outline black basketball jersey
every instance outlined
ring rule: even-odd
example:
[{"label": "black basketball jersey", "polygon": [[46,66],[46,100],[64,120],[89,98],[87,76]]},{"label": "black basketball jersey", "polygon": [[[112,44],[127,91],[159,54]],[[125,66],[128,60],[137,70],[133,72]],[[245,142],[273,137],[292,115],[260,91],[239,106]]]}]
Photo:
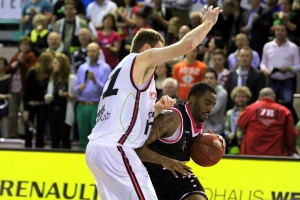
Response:
[{"label": "black basketball jersey", "polygon": [[[194,121],[190,112],[188,104],[181,103],[174,106],[171,110],[176,113],[180,116],[181,124],[179,128],[180,133],[178,138],[172,141],[161,138],[147,146],[152,150],[164,156],[181,161],[189,161],[190,157],[190,147],[193,140],[197,135],[202,134],[202,123],[198,123],[200,127],[196,128],[196,125]],[[144,162],[144,166],[145,165],[153,182],[158,181],[166,175],[173,174],[168,170],[164,170],[162,165]]]},{"label": "black basketball jersey", "polygon": [[77,71],[80,65],[84,64],[86,61],[87,55],[87,51],[82,51],[81,47],[80,49],[79,49],[74,52],[72,57],[73,67],[75,71],[73,72],[77,73]]}]

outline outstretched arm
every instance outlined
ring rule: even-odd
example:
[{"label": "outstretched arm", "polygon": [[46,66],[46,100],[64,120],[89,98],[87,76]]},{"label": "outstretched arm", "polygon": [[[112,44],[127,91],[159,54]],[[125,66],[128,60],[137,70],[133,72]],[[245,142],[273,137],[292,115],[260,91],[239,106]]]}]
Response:
[{"label": "outstretched arm", "polygon": [[[135,83],[139,85],[147,81],[152,76],[155,66],[173,59],[177,57],[188,53],[198,46],[200,43],[206,36],[218,19],[218,15],[223,11],[218,8],[204,6],[204,22],[200,25],[191,31],[183,38],[178,42],[172,45],[162,48],[155,48],[149,49],[143,52],[137,56],[135,63],[135,67],[133,71],[133,78]],[[147,76],[144,76],[146,72],[150,68],[152,73],[147,73]]]},{"label": "outstretched arm", "polygon": [[186,175],[190,174],[189,170],[191,168],[185,165],[186,161],[179,161],[165,157],[149,149],[147,145],[148,145],[157,140],[158,138],[163,137],[169,137],[173,135],[179,126],[180,124],[180,119],[178,115],[174,112],[170,111],[166,111],[161,114],[157,117],[155,119],[151,129],[149,137],[141,148],[137,149],[136,150],[137,155],[139,156],[142,161],[160,164],[165,168],[171,171],[176,178],[178,177],[176,171],[184,175]]}]

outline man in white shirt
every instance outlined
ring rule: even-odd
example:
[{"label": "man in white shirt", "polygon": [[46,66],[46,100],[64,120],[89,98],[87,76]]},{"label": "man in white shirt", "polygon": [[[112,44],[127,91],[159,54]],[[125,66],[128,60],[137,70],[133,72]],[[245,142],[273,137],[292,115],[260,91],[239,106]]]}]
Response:
[{"label": "man in white shirt", "polygon": [[263,53],[262,60],[260,67],[266,77],[268,77],[268,86],[272,88],[276,94],[276,98],[283,100],[292,104],[293,100],[293,95],[295,91],[296,83],[295,72],[300,71],[300,56],[298,47],[287,39],[287,27],[283,24],[278,24],[275,28],[275,38],[273,41],[266,43],[263,49]]},{"label": "man in white shirt", "polygon": [[117,4],[109,0],[95,0],[95,1],[90,3],[87,7],[86,14],[87,12],[87,18],[89,18],[96,29],[98,29],[102,28],[103,18],[106,14],[113,13],[117,8]]}]

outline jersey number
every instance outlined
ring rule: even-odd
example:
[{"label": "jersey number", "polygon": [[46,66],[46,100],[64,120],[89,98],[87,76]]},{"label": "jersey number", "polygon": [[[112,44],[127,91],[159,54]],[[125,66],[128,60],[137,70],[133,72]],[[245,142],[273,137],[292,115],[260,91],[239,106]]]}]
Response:
[{"label": "jersey number", "polygon": [[149,120],[147,120],[147,124],[146,125],[144,134],[147,135],[149,127],[150,126],[154,125],[153,124],[153,122],[149,122]]},{"label": "jersey number", "polygon": [[112,76],[111,76],[109,84],[107,89],[103,94],[103,99],[110,96],[115,95],[117,95],[118,91],[118,89],[115,89],[113,88],[119,73],[121,69],[120,67],[119,70],[118,68]]}]

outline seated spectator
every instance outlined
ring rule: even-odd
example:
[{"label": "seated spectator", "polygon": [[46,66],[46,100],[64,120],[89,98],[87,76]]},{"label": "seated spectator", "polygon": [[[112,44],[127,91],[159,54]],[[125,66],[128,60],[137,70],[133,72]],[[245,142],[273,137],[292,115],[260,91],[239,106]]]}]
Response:
[{"label": "seated spectator", "polygon": [[164,80],[162,84],[162,91],[160,95],[158,95],[157,101],[164,95],[168,95],[169,97],[174,98],[178,101],[176,101],[177,104],[183,102],[183,100],[177,96],[178,90],[178,81],[176,79],[169,77]]},{"label": "seated spectator", "polygon": [[47,88],[47,93],[44,97],[45,101],[49,104],[49,122],[51,138],[51,148],[60,148],[60,141],[62,141],[62,148],[71,149],[70,136],[71,128],[74,122],[75,118],[74,109],[74,105],[76,98],[76,96],[73,89],[76,81],[76,76],[73,74],[71,74],[71,66],[69,60],[67,56],[63,54],[56,54],[52,62],[52,66],[53,70]]},{"label": "seated spectator", "polygon": [[117,9],[117,4],[112,1],[108,0],[95,0],[95,1],[88,4],[86,11],[87,18],[90,20],[97,30],[101,29],[103,24],[103,19],[105,15],[110,13],[113,14]]},{"label": "seated spectator", "polygon": [[5,66],[7,66],[8,62],[6,58],[2,57],[0,57],[0,138],[5,137],[7,137],[8,132],[4,132],[4,129],[2,125],[4,123],[2,123],[4,118],[7,118],[8,114],[8,105],[9,101],[8,100],[10,96],[8,88],[10,79],[10,74],[5,74]]},{"label": "seated spectator", "polygon": [[165,63],[158,65],[155,69],[154,77],[155,81],[155,85],[157,93],[157,96],[160,96],[161,93],[163,88],[162,85],[163,81],[168,77],[171,77],[172,70],[170,66],[166,63]]},{"label": "seated spectator", "polygon": [[117,66],[119,62],[119,58],[118,56],[121,45],[121,38],[119,34],[114,30],[116,30],[116,26],[115,17],[113,14],[108,14],[104,16],[103,21],[103,30],[99,30],[98,33],[98,43],[102,50],[103,51],[106,63],[109,64],[112,69],[113,69]]},{"label": "seated spectator", "polygon": [[78,104],[76,108],[76,119],[78,127],[79,138],[80,144],[80,149],[84,150],[88,142],[88,138],[87,137],[91,132],[95,125],[96,121],[97,111],[99,102],[103,89],[104,85],[107,80],[111,70],[110,66],[106,63],[99,59],[100,49],[99,45],[93,42],[88,45],[87,49],[88,61],[79,67],[77,74],[77,80],[75,85],[74,90],[78,97]]},{"label": "seated spectator", "polygon": [[298,13],[292,10],[292,8],[293,0],[279,0],[279,4],[282,10],[278,12],[276,12],[273,16],[274,20],[272,29],[275,30],[275,26],[279,24],[285,24],[288,34],[288,39],[292,42],[296,44],[298,46],[300,45],[299,28],[299,21],[300,19]]},{"label": "seated spectator", "polygon": [[[53,7],[53,12],[51,21],[52,27],[54,26],[55,22],[65,17],[64,13],[65,9],[65,1],[67,0],[57,0]],[[77,14],[80,18],[85,19],[86,14],[84,5],[82,1],[80,0],[73,0],[76,6]]]},{"label": "seated spectator", "polygon": [[166,5],[162,4],[162,0],[153,0],[152,4],[153,10],[149,18],[150,22],[149,23],[152,29],[156,30],[157,31],[164,37],[167,33],[168,28],[169,24],[169,20],[173,17],[171,9],[164,6]]},{"label": "seated spectator", "polygon": [[47,39],[49,33],[47,29],[47,18],[42,14],[39,14],[35,15],[32,22],[33,24],[34,29],[30,32],[29,36],[30,38],[32,43],[32,47],[33,51],[37,57],[48,48]]},{"label": "seated spectator", "polygon": [[23,102],[24,109],[23,114],[23,119],[25,123],[25,147],[32,147],[32,139],[34,135],[36,140],[35,145],[36,148],[44,148],[44,133],[46,125],[48,118],[47,106],[44,97],[45,93],[52,70],[52,65],[51,67],[53,57],[52,53],[44,52],[39,57],[35,65],[28,71],[24,85]]},{"label": "seated spectator", "polygon": [[225,87],[225,85],[227,81],[229,73],[230,73],[228,69],[225,68],[226,57],[223,50],[221,49],[217,49],[212,52],[212,57],[214,68],[218,75],[218,85]]},{"label": "seated spectator", "polygon": [[[266,86],[266,80],[263,74],[260,70],[253,68],[251,65],[253,57],[252,49],[251,48],[246,46],[241,49],[240,52],[239,66],[237,70],[235,71],[231,71],[228,77],[228,79],[225,85],[225,89],[226,89],[228,93],[231,93],[234,87],[239,86],[247,86],[250,90],[252,94],[252,96],[249,101],[248,104],[250,104],[254,102],[258,99],[258,94],[260,90]],[[227,109],[229,109],[233,108],[234,102],[230,99],[228,99],[228,102]]]},{"label": "seated spectator", "polygon": [[204,63],[206,63],[209,67],[214,68],[213,63],[212,56],[212,52],[216,49],[221,49],[225,52],[224,50],[225,46],[224,40],[219,36],[215,36],[211,38],[208,44],[208,48],[207,48],[205,53],[204,56]]},{"label": "seated spectator", "polygon": [[237,126],[237,121],[241,113],[246,107],[248,102],[252,95],[248,87],[244,86],[236,86],[232,91],[230,95],[231,98],[234,102],[234,107],[226,112],[226,115],[224,129],[224,133],[226,141],[226,153],[231,154],[240,154],[240,146],[242,141],[243,133]]},{"label": "seated spectator", "polygon": [[215,90],[217,94],[217,99],[216,103],[213,108],[211,113],[209,115],[208,119],[205,120],[204,126],[204,130],[203,132],[207,133],[209,128],[213,133],[220,135],[223,135],[224,115],[225,115],[226,107],[227,101],[228,95],[226,90],[220,85],[218,85],[218,76],[217,72],[213,69],[211,68],[207,68],[204,72],[204,82],[206,82],[210,84]]},{"label": "seated spectator", "polygon": [[176,43],[179,40],[178,37],[179,28],[181,27],[182,23],[180,19],[181,18],[176,17],[172,17],[169,21],[168,29],[167,33],[165,37],[165,42],[166,46]]},{"label": "seated spectator", "polygon": [[78,34],[80,29],[83,28],[88,28],[88,25],[85,20],[81,19],[79,16],[76,16],[77,13],[76,6],[75,2],[72,0],[65,0],[64,13],[65,17],[55,22],[53,29],[53,30],[61,35],[61,39],[63,42],[63,51],[68,53],[69,55],[71,54],[80,47],[80,44],[78,38]]},{"label": "seated spectator", "polygon": [[45,15],[47,20],[47,24],[51,21],[53,7],[50,1],[46,0],[29,0],[28,2],[27,0],[22,9],[22,17],[20,21],[21,25],[22,25],[24,33],[24,35],[29,35],[29,34],[33,29],[32,21],[34,16],[37,14],[43,14]]},{"label": "seated spectator", "polygon": [[283,106],[275,102],[275,94],[271,88],[263,88],[259,93],[259,101],[256,102],[248,106],[241,114],[238,120],[237,126],[241,129],[245,131],[241,146],[241,154],[248,155],[257,155],[280,156],[288,156],[293,154],[296,150],[296,142],[298,134],[292,118],[291,112]]},{"label": "seated spectator", "polygon": [[10,96],[9,103],[9,124],[8,129],[10,136],[15,138],[18,137],[18,114],[21,109],[20,108],[21,102],[23,98],[24,87],[25,77],[28,71],[31,67],[35,65],[36,61],[36,57],[31,49],[31,41],[29,37],[24,36],[19,39],[19,50],[11,59],[8,65],[6,66],[5,71],[7,74],[11,74],[11,77],[9,85]]},{"label": "seated spectator", "polygon": [[188,92],[194,83],[201,82],[204,78],[204,71],[207,67],[208,66],[204,63],[196,59],[198,53],[198,49],[196,46],[196,48],[186,55],[184,59],[180,62],[174,65],[172,77],[176,79],[178,82],[178,97],[182,99],[186,102],[187,101],[188,93]]},{"label": "seated spectator", "polygon": [[[242,48],[249,45],[249,41],[247,35],[244,33],[240,33],[236,35],[235,40],[235,44],[237,48],[237,50],[233,53],[231,53],[228,57],[228,69],[231,70],[235,70],[238,68],[239,64],[238,59],[239,61],[239,53]],[[256,51],[252,50],[253,55],[252,64],[251,62],[252,67],[257,68],[258,68],[260,63],[260,59],[259,55]]]}]

